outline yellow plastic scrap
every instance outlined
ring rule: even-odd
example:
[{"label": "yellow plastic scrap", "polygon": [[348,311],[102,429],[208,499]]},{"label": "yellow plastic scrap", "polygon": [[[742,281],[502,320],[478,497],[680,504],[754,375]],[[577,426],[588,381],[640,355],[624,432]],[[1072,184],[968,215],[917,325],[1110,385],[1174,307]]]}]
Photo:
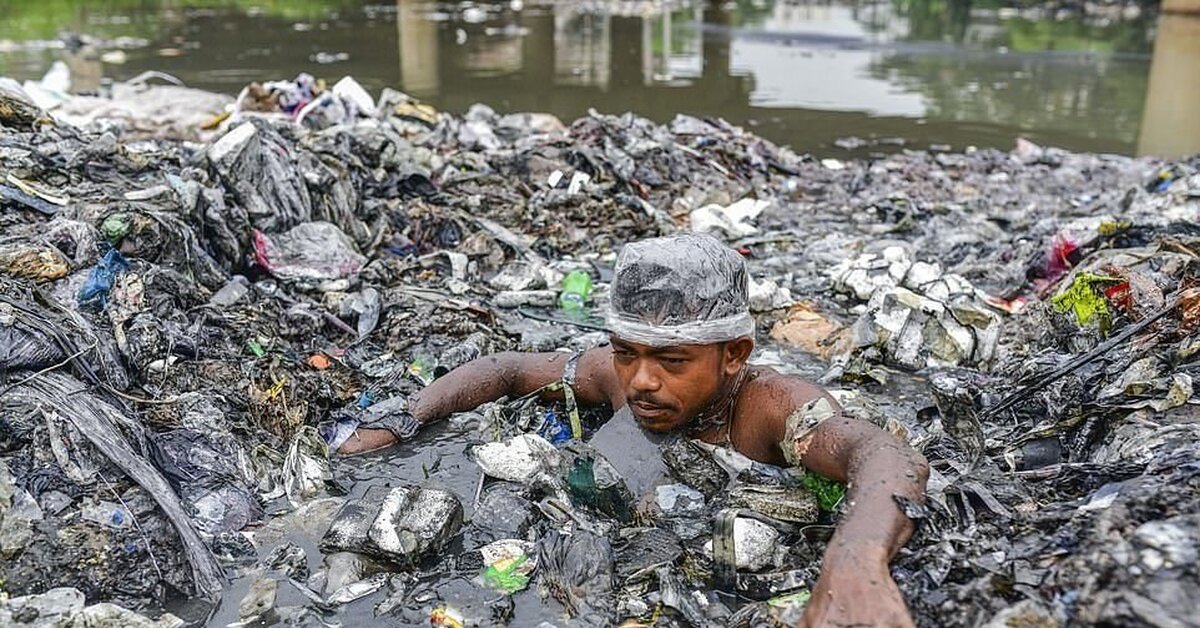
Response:
[{"label": "yellow plastic scrap", "polygon": [[413,100],[409,100],[396,105],[394,109],[394,114],[399,117],[403,118],[407,118],[422,122],[431,126],[436,125],[440,115],[436,109],[426,104]]},{"label": "yellow plastic scrap", "polygon": [[432,611],[430,618],[431,625],[438,628],[463,628],[465,620],[462,614],[454,608],[446,606],[438,608]]},{"label": "yellow plastic scrap", "polygon": [[287,380],[286,376],[278,380],[271,389],[266,392],[264,396],[266,400],[271,400],[278,396],[283,392]]},{"label": "yellow plastic scrap", "polygon": [[1115,235],[1128,229],[1133,225],[1129,221],[1107,220],[1098,225],[1098,233],[1103,236],[1110,236]]},{"label": "yellow plastic scrap", "polygon": [[1120,283],[1122,280],[1118,278],[1088,273],[1078,273],[1068,287],[1061,291],[1051,299],[1052,305],[1061,313],[1072,312],[1081,327],[1089,324],[1093,319],[1097,320],[1102,331],[1106,331],[1111,323],[1111,315],[1108,309],[1106,300],[1101,289],[1106,284]]},{"label": "yellow plastic scrap", "polygon": [[60,206],[64,206],[70,201],[70,197],[62,194],[57,194],[42,186],[36,183],[23,180],[10,173],[6,179],[8,183],[16,187],[28,195],[37,197],[49,203]]},{"label": "yellow plastic scrap", "polygon": [[232,114],[232,111],[225,111],[212,117],[201,126],[201,129],[206,131],[215,130],[226,120],[230,118]]}]

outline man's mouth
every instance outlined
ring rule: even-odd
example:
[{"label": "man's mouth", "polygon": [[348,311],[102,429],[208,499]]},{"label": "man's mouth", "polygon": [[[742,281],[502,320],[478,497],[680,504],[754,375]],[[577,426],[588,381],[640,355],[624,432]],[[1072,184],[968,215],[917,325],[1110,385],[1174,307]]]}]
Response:
[{"label": "man's mouth", "polygon": [[642,401],[635,401],[630,403],[630,408],[634,415],[640,420],[644,421],[658,419],[662,418],[669,413],[669,409],[665,407]]}]

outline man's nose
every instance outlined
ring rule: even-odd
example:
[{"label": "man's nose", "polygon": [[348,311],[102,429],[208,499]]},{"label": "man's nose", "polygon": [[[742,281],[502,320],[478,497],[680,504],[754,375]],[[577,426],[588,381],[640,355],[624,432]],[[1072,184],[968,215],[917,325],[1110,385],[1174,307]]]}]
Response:
[{"label": "man's nose", "polygon": [[631,382],[631,387],[638,392],[654,392],[661,388],[661,381],[653,371],[655,366],[647,360],[639,360]]}]

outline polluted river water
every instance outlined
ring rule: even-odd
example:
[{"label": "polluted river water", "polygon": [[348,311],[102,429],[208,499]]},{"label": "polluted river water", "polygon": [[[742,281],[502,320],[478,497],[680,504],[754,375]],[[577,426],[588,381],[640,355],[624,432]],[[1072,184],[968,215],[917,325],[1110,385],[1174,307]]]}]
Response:
[{"label": "polluted river water", "polygon": [[[1075,251],[1104,256],[1107,248],[1128,252],[1103,271],[1130,277],[1125,288],[1161,307],[1165,293],[1196,280],[1187,256],[1196,257],[1194,198],[1200,197],[1200,180],[1195,162],[1174,164],[1083,154],[1067,154],[1025,143],[1009,154],[1017,135],[1082,153],[1151,154],[1193,151],[1185,125],[1170,134],[1155,126],[1173,115],[1173,89],[1188,72],[1190,24],[1128,10],[1097,22],[1037,18],[1020,12],[980,9],[946,13],[923,10],[920,3],[897,5],[801,5],[790,3],[729,3],[715,9],[704,5],[639,3],[637,14],[580,12],[569,3],[380,4],[338,3],[260,3],[218,2],[107,3],[53,13],[61,4],[49,2],[40,14],[24,5],[0,5],[13,17],[0,27],[0,75],[36,79],[56,59],[67,62],[77,89],[104,91],[107,79],[123,80],[149,70],[167,71],[192,86],[235,96],[248,82],[309,72],[333,79],[351,73],[377,98],[384,87],[397,87],[453,115],[479,101],[500,111],[549,111],[569,124],[592,108],[605,112],[634,111],[660,123],[672,123],[669,135],[681,144],[662,173],[682,162],[697,169],[679,178],[716,178],[715,191],[705,189],[711,181],[698,181],[696,190],[673,189],[661,206],[680,212],[676,220],[705,201],[724,206],[752,191],[773,203],[759,218],[760,237],[726,235],[727,240],[747,253],[755,279],[777,281],[806,302],[775,321],[783,307],[767,307],[756,360],[813,379],[831,376],[830,362],[817,355],[826,348],[797,340],[803,351],[782,342],[788,328],[808,329],[814,308],[833,320],[819,323],[839,328],[853,324],[857,334],[887,307],[893,320],[901,305],[864,300],[858,281],[885,288],[892,268],[938,273],[937,287],[904,285],[921,292],[959,285],[959,272],[976,285],[955,297],[988,300],[995,312],[973,303],[955,312],[991,331],[999,311],[1018,312],[1029,295],[1016,295],[1014,286],[1059,281],[1074,285],[1052,256],[1068,241]],[[1107,615],[1096,600],[1118,591],[1080,599],[1081,584],[1060,596],[1055,587],[1070,588],[1069,578],[1043,589],[1037,586],[1046,575],[1045,561],[1079,545],[1087,559],[1074,571],[1061,571],[1076,579],[1104,560],[1102,538],[1069,513],[1102,512],[1105,505],[1147,499],[1148,491],[1126,482],[1146,467],[1146,460],[1129,460],[1090,417],[1064,416],[1062,408],[1095,403],[1111,418],[1147,402],[1174,413],[1162,425],[1192,420],[1191,404],[1173,405],[1172,399],[1190,397],[1195,345],[1188,338],[1197,322],[1181,316],[1176,336],[1166,331],[1172,357],[1133,370],[1127,347],[1105,354],[1086,377],[1068,378],[1021,402],[1010,421],[981,422],[954,414],[954,395],[970,390],[981,405],[996,406],[996,394],[1029,380],[1018,366],[1038,371],[1096,344],[1094,329],[1064,331],[1060,310],[1051,332],[1038,337],[1031,330],[1006,328],[1005,339],[1022,346],[998,360],[1006,378],[980,382],[958,372],[965,382],[938,389],[951,391],[933,399],[924,379],[901,371],[944,364],[922,354],[915,367],[884,339],[853,359],[840,364],[833,378],[865,392],[854,412],[897,419],[899,423],[880,423],[923,445],[941,475],[932,489],[945,504],[902,558],[894,571],[921,624],[976,625],[1024,595],[1040,594],[1075,611],[1120,622],[1129,616]],[[480,541],[471,525],[423,564],[419,575],[378,581],[379,589],[336,608],[314,603],[304,577],[280,578],[278,566],[265,578],[260,564],[238,570],[215,608],[197,601],[172,600],[166,607],[189,621],[213,626],[246,625],[429,625],[431,607],[451,607],[478,624],[567,625],[562,607],[534,587],[509,597],[479,585],[479,564],[466,560]],[[312,499],[294,511],[277,503],[261,522],[244,529],[260,559],[289,544],[303,551],[296,573],[322,574],[326,582],[339,570],[336,555],[322,549],[322,540],[343,501],[364,499],[373,488],[409,483],[450,492],[461,502],[465,520],[494,518],[495,512],[478,513],[484,476],[469,449],[485,439],[479,414],[465,414],[424,430],[410,440],[387,451],[354,458],[334,458],[328,497]],[[243,301],[226,329],[238,366],[212,367],[258,370],[244,346],[268,333],[288,336],[283,349],[273,348],[266,360],[279,360],[292,377],[319,383],[313,395],[323,404],[355,400],[338,389],[347,369],[301,358],[339,343],[347,352],[338,359],[366,370],[367,357],[407,362],[410,348],[424,340],[420,326],[405,320],[409,311],[422,311],[407,283],[430,282],[434,292],[442,290],[442,274],[457,273],[426,256],[415,266],[396,271],[386,265],[417,245],[399,238],[371,253],[378,263],[362,279],[388,293],[381,329],[361,346],[297,331],[304,313],[291,310],[268,321],[271,332],[242,330],[240,326],[258,324],[256,308]],[[464,234],[462,225],[422,225],[424,204],[483,195],[489,200],[480,210],[515,230],[542,230],[537,251],[598,253],[631,237],[627,224],[635,221],[634,235],[653,234],[657,227],[640,208],[633,219],[611,207],[616,187],[586,195],[591,203],[583,218],[569,213],[575,200],[534,195],[540,211],[556,211],[554,221],[538,215],[535,222],[507,210],[506,185],[476,184],[472,177],[456,180],[448,167],[436,177],[445,197],[401,191],[406,207],[388,210],[406,214],[405,232],[434,251],[455,249]],[[1180,551],[1173,543],[1187,522],[1153,520],[1136,527],[1145,555]],[[969,443],[971,429],[980,432],[978,442],[1000,469],[1006,460],[1029,475],[973,476],[964,461],[982,452],[961,451],[945,434]],[[447,133],[435,148],[471,156],[454,165],[465,172],[497,154],[468,132]],[[812,160],[761,147],[752,138],[692,119],[674,119],[679,112],[727,119],[780,144],[823,158]],[[584,118],[572,140],[580,144],[598,137],[624,142],[632,132],[616,119]],[[61,48],[54,38],[64,29],[118,42],[102,50]],[[538,155],[509,176],[542,193],[546,178],[533,172],[537,159],[565,165],[569,158],[555,154]],[[521,337],[520,349],[530,348],[525,336],[538,336],[531,328],[491,320],[477,325],[495,336]],[[1124,449],[1145,453],[1159,471],[1172,469],[1162,449],[1122,434]],[[571,219],[594,230],[606,244],[589,250],[590,239],[545,225]],[[154,245],[131,235],[122,252],[168,267],[169,252],[147,253],[137,247]],[[687,623],[665,606],[633,607],[629,616],[654,616],[666,626]],[[1139,319],[1137,298],[1111,305],[1113,325]],[[737,165],[733,177],[724,166],[702,167],[678,156],[698,151]],[[154,196],[136,189],[121,212],[156,211]],[[501,128],[497,116],[477,111],[457,129]],[[1153,570],[1119,584],[1143,595],[1158,582]],[[1145,377],[1092,397],[1103,376],[1120,385],[1125,368]],[[1028,443],[1054,449],[1045,466],[1030,468]],[[1035,546],[1061,524],[1078,543]],[[573,345],[589,334],[567,327],[547,348]],[[246,604],[274,607],[278,613],[244,623]],[[930,315],[918,319],[930,338],[951,321]],[[620,161],[600,142],[587,148],[614,161],[596,172],[618,172]],[[361,211],[380,211],[376,189],[364,187]],[[1098,261],[1078,254],[1066,265],[1098,272]],[[971,367],[984,351],[972,344],[967,356],[944,360]],[[589,270],[603,279],[613,260],[594,256]],[[505,234],[460,218],[474,232],[502,241]],[[138,363],[136,368],[167,382],[170,369]],[[171,150],[206,152],[213,168],[220,168],[215,150],[184,145]],[[151,168],[162,168],[168,181],[182,173],[169,158]],[[165,289],[154,282],[158,276],[138,265],[156,299]],[[1140,414],[1124,428],[1147,430],[1155,423]],[[589,222],[592,213],[612,211],[623,221]],[[614,440],[639,438],[639,429],[609,431]],[[438,342],[461,340],[462,332],[437,329]],[[475,311],[452,304],[442,308],[468,320]],[[747,600],[721,594],[721,601],[734,611]],[[1036,321],[1050,329],[1054,313],[1047,306]],[[853,156],[888,152],[892,157],[867,162]],[[869,364],[885,359],[899,370],[882,372]],[[970,146],[1001,149],[963,154],[948,152]],[[1117,508],[1103,515],[1133,528]],[[356,171],[354,185],[371,186],[371,178]],[[263,268],[252,280],[274,287]],[[379,129],[366,121],[360,121],[364,138]],[[10,222],[17,239],[36,237]],[[897,154],[900,148],[932,149],[932,153]],[[971,331],[971,342],[984,345],[986,334]],[[370,588],[372,565],[362,579],[355,583]],[[1019,535],[1006,525],[1016,510]],[[498,171],[506,164],[499,158],[483,170]],[[1179,487],[1196,479],[1183,468]],[[474,250],[472,263],[487,263],[488,257]],[[797,542],[794,553],[813,552],[813,547]],[[474,268],[469,276],[483,286],[483,273]],[[1167,601],[1194,600],[1186,590]],[[3,159],[20,160],[19,150],[7,150]],[[1157,85],[1167,85],[1165,101],[1154,93]],[[81,218],[108,226],[108,216]],[[179,376],[167,387],[198,381]],[[189,311],[203,310],[207,298],[206,294]],[[148,178],[136,182],[158,195]],[[118,150],[95,159],[122,159]],[[1141,514],[1149,510],[1132,503],[1127,510]],[[1172,62],[1169,67],[1155,65],[1163,54]],[[400,281],[386,281],[392,271],[404,274]],[[1027,365],[1020,365],[1023,350],[1032,354]],[[839,140],[850,137],[863,138],[864,145]],[[996,596],[976,596],[982,585]],[[192,368],[184,358],[175,373]],[[653,173],[638,170],[637,177],[648,180]],[[481,207],[464,202],[455,211]],[[720,153],[724,144],[739,157]],[[662,175],[660,188],[675,182]],[[670,199],[686,200],[681,211]],[[490,287],[473,295],[493,296]],[[1054,334],[1076,335],[1060,342]],[[413,160],[434,158],[413,152]],[[220,190],[218,179],[204,182]],[[666,593],[645,599],[664,601]],[[205,327],[203,315],[194,328]],[[410,117],[396,124],[415,124]],[[1195,561],[1180,568],[1195,569]]]},{"label": "polluted river water", "polygon": [[[472,103],[485,102],[499,111],[545,111],[570,121],[593,109],[610,113],[633,111],[662,123],[679,113],[721,117],[778,143],[818,155],[841,156],[915,148],[1010,147],[1016,136],[1077,151],[1177,155],[1200,149],[1200,128],[1170,113],[1192,96],[1200,59],[1182,50],[1195,41],[1196,26],[1168,15],[1160,28],[1155,10],[1125,3],[1088,17],[1039,9],[1016,11],[999,4],[922,0],[888,3],[699,2],[623,3],[608,11],[573,2],[304,2],[200,1],[0,3],[6,18],[0,26],[0,75],[39,78],[53,60],[66,60],[78,90],[99,90],[104,79],[125,79],[147,71],[164,71],[195,87],[234,95],[250,81],[291,78],[303,71],[319,76],[353,75],[367,88],[395,87],[448,111],[465,111]],[[106,54],[59,49],[62,32],[117,39],[123,48]],[[873,141],[852,153],[835,144],[849,136]],[[1156,34],[1163,61],[1154,69]]]}]

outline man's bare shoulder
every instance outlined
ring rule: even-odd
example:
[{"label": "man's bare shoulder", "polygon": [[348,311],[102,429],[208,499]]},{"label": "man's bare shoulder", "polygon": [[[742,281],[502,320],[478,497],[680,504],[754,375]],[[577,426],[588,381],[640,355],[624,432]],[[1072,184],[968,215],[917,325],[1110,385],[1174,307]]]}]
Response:
[{"label": "man's bare shoulder", "polygon": [[579,358],[575,378],[576,393],[584,403],[596,405],[606,405],[615,410],[624,405],[624,398],[619,381],[613,368],[611,345],[604,344],[584,352]]},{"label": "man's bare shoulder", "polygon": [[782,420],[811,401],[821,398],[827,398],[834,408],[839,409],[836,401],[818,384],[799,376],[781,373],[769,367],[752,367],[754,377],[746,383],[742,391],[742,398],[739,402],[739,408],[745,407],[760,415],[764,414],[778,420]]}]

